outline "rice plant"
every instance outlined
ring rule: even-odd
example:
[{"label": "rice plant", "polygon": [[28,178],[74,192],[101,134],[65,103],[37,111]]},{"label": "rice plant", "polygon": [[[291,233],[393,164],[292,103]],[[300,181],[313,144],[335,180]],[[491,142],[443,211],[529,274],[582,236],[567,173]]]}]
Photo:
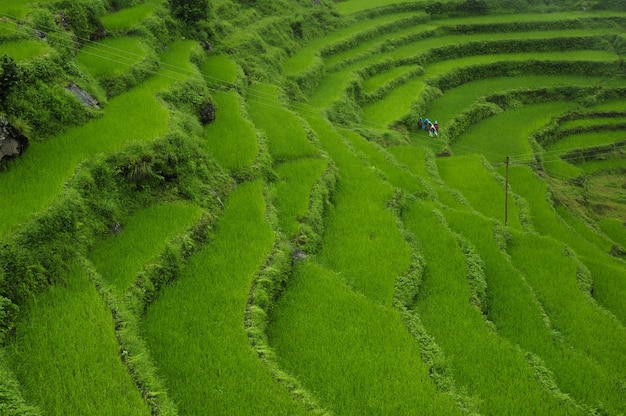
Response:
[{"label": "rice plant", "polygon": [[274,243],[274,233],[265,218],[265,202],[263,196],[263,184],[257,181],[242,184],[231,195],[210,244],[194,255],[178,280],[164,289],[158,299],[148,310],[143,323],[145,336],[160,371],[166,380],[169,394],[178,405],[179,414],[205,414],[208,408],[212,414],[237,415],[264,414],[289,415],[304,414],[304,410],[294,401],[283,387],[274,381],[270,372],[261,362],[249,343],[244,326],[244,314],[254,276],[266,261]]},{"label": "rice plant", "polygon": [[182,202],[171,203],[151,206],[135,213],[122,227],[122,231],[109,237],[97,245],[89,256],[94,265],[104,280],[121,294],[128,289],[133,282],[137,273],[147,262],[152,261],[164,250],[169,240],[189,227],[200,218],[201,211],[199,207]]},{"label": "rice plant", "polygon": [[250,166],[256,158],[259,150],[255,132],[250,123],[243,118],[241,111],[241,100],[235,92],[214,91],[213,95],[216,105],[216,120],[205,127],[205,141],[210,154],[223,166],[232,171],[237,171]]},{"label": "rice plant", "polygon": [[484,414],[532,414],[545,412],[551,414],[583,414],[582,410],[578,409],[571,403],[565,403],[556,395],[538,381],[535,372],[525,357],[515,345],[497,336],[488,328],[481,310],[488,306],[469,300],[473,298],[468,279],[479,278],[477,268],[470,269],[456,239],[439,216],[428,204],[416,202],[403,215],[404,226],[414,234],[425,263],[425,272],[419,290],[415,307],[426,329],[434,338],[449,361],[457,387],[464,389],[471,395],[480,396],[479,413]]},{"label": "rice plant", "polygon": [[483,262],[483,268],[487,285],[487,318],[497,327],[497,334],[503,337],[539,358],[554,377],[551,388],[558,389],[563,393],[567,394],[579,404],[595,408],[611,409],[611,412],[623,412],[625,407],[617,380],[614,375],[602,368],[582,351],[573,349],[571,344],[564,342],[561,334],[553,328],[549,317],[525,278],[513,265],[508,257],[497,244],[507,237],[505,232],[496,222],[472,213],[453,210],[445,210],[444,214],[452,229],[474,244]]},{"label": "rice plant", "polygon": [[223,86],[229,86],[235,82],[237,78],[237,64],[226,54],[219,54],[210,57],[203,62],[201,66],[202,75],[203,75],[208,85],[216,87]]},{"label": "rice plant", "polygon": [[19,40],[17,41],[0,43],[0,56],[6,54],[11,57],[14,61],[18,63],[32,60],[33,59],[42,55],[50,50],[44,42],[31,40]]},{"label": "rice plant", "polygon": [[9,360],[24,390],[26,400],[40,408],[46,414],[66,414],[70,411],[75,414],[108,415],[151,415],[150,410],[132,380],[130,375],[122,362],[110,311],[96,290],[95,285],[75,261],[65,277],[65,284],[53,287],[46,292],[33,297],[25,308],[22,320],[18,324],[16,337],[8,347]]},{"label": "rice plant", "polygon": [[526,277],[556,329],[563,334],[565,340],[595,361],[608,373],[618,380],[622,380],[626,371],[626,328],[594,303],[589,295],[584,293],[580,287],[580,266],[576,258],[571,255],[564,243],[545,237],[515,234],[514,239],[507,250],[512,257],[513,263]]},{"label": "rice plant", "polygon": [[254,124],[266,133],[270,155],[277,162],[294,158],[316,156],[319,152],[311,142],[300,118],[282,106],[278,97],[278,91],[275,86],[267,84],[255,84],[249,88],[247,94],[248,110]]},{"label": "rice plant", "polygon": [[99,42],[87,45],[82,48],[76,58],[77,62],[84,66],[92,75],[97,78],[118,76],[130,69],[130,67],[142,61],[147,55],[147,47],[140,38],[129,37],[116,37],[112,38],[107,38]]},{"label": "rice plant", "polygon": [[377,302],[373,302],[343,283],[341,276],[311,261],[298,264],[286,290],[273,311],[268,335],[271,346],[275,349],[280,367],[297,377],[308,390],[314,393],[324,408],[337,415],[392,414],[412,415],[433,414],[457,415],[462,413],[450,395],[438,390],[429,378],[427,366],[420,360],[418,343],[407,330],[404,322],[396,311]]},{"label": "rice plant", "polygon": [[311,190],[314,184],[320,177],[329,163],[323,159],[303,159],[284,163],[275,167],[278,178],[275,185],[276,189],[276,196],[275,205],[277,209],[278,221],[281,229],[289,238],[293,238],[297,236],[301,229],[300,223],[306,216],[309,210]]},{"label": "rice plant", "polygon": [[[498,183],[493,172],[489,172],[485,167],[480,157],[472,155],[468,156],[438,159],[437,163],[441,177],[448,186],[458,189],[470,203],[472,207],[487,217],[499,220],[504,223],[506,219],[509,226],[518,229],[522,227],[518,208],[512,196],[506,205],[505,185],[501,179]],[[507,210],[509,215],[504,215]]]},{"label": "rice plant", "polygon": [[141,23],[145,19],[152,14],[161,2],[158,0],[148,0],[143,3],[129,8],[122,9],[114,13],[110,13],[102,17],[101,21],[103,25],[108,31],[112,32],[128,30]]}]

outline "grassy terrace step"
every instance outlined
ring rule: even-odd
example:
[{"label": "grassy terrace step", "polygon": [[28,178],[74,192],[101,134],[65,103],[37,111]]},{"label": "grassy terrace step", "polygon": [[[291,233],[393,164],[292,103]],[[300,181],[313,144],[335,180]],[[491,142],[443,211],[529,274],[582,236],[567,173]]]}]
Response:
[{"label": "grassy terrace step", "polygon": [[386,6],[413,2],[415,0],[369,0],[365,1],[359,0],[353,0],[336,3],[336,7],[337,11],[341,14],[347,15],[370,10],[378,7],[382,7]]},{"label": "grassy terrace step", "polygon": [[164,4],[162,0],[148,0],[143,3],[129,8],[122,9],[114,13],[107,14],[100,19],[107,32],[111,32],[126,31],[141,23],[145,19],[153,13],[160,4]]},{"label": "grassy terrace step", "polygon": [[283,415],[305,414],[303,410],[273,378],[250,345],[244,326],[244,314],[253,278],[265,262],[274,245],[274,233],[265,218],[265,205],[262,182],[256,181],[240,185],[230,196],[224,213],[218,224],[216,234],[205,248],[193,255],[179,279],[162,290],[161,295],[148,310],[143,325],[144,332],[155,360],[181,415],[204,414],[210,409],[211,414],[238,415],[264,414]]},{"label": "grassy terrace step", "polygon": [[18,324],[16,337],[7,348],[9,359],[22,387],[24,396],[28,403],[37,406],[46,414],[67,414],[70,408],[73,414],[108,415],[151,415],[150,410],[144,401],[119,356],[120,350],[116,337],[111,312],[96,290],[95,286],[76,261],[70,265],[64,285],[58,285],[32,298],[25,307]]},{"label": "grassy terrace step", "polygon": [[149,47],[139,38],[125,37],[108,37],[101,41],[87,44],[86,46],[82,47],[76,57],[76,61],[87,69],[90,74],[96,78],[111,77],[119,76],[134,66],[141,63],[148,57]]},{"label": "grassy terrace step", "polygon": [[426,329],[435,339],[450,363],[453,376],[459,388],[467,389],[468,394],[479,397],[478,413],[492,415],[507,414],[584,414],[581,410],[563,401],[537,380],[535,372],[522,352],[514,345],[489,330],[479,309],[467,300],[471,298],[466,261],[456,239],[429,204],[415,202],[403,216],[405,227],[414,234],[425,263],[426,271],[421,283],[415,307]]},{"label": "grassy terrace step", "polygon": [[324,159],[305,159],[282,163],[274,168],[278,176],[276,183],[276,197],[275,204],[277,211],[279,225],[288,238],[292,239],[298,236],[301,231],[301,222],[307,215],[309,210],[311,190],[316,181],[320,178],[328,165],[328,161]]},{"label": "grassy terrace step", "polygon": [[567,342],[601,365],[603,369],[621,383],[622,389],[626,380],[626,328],[613,317],[593,303],[590,297],[580,290],[578,279],[579,265],[575,258],[569,254],[565,245],[552,239],[533,235],[522,235],[515,233],[513,239],[507,249],[512,258],[514,264],[526,277],[546,311],[554,326],[562,334]]},{"label": "grassy terrace step", "polygon": [[227,54],[219,54],[212,56],[201,64],[201,71],[204,78],[208,85],[213,88],[228,88],[234,85],[237,78],[237,65]]},{"label": "grassy terrace step", "polygon": [[409,12],[381,16],[373,19],[369,19],[358,21],[346,28],[334,31],[325,36],[317,38],[309,42],[305,45],[294,55],[286,60],[283,65],[283,74],[287,76],[293,76],[304,72],[308,70],[314,65],[316,57],[323,48],[331,48],[333,44],[341,42],[348,36],[353,36],[360,33],[362,37],[369,32],[376,33],[372,28],[379,26],[392,25],[398,25],[398,22],[406,21],[411,18],[422,17],[423,13]]},{"label": "grassy terrace step", "polygon": [[[390,307],[396,278],[410,266],[411,253],[396,227],[396,218],[385,207],[394,191],[348,149],[341,135],[326,122],[311,116],[308,121],[319,137],[322,146],[337,165],[341,179],[334,194],[334,206],[325,219],[324,234],[319,259],[326,267],[308,262],[297,268],[294,285],[287,288],[275,310],[275,315],[268,333],[271,345],[276,349],[280,365],[295,376],[318,397],[322,406],[338,414],[416,414],[430,413],[455,414],[454,404],[448,395],[435,392],[435,386],[428,378],[426,365],[420,361],[417,341],[409,335],[399,313]],[[385,383],[376,382],[383,378]]]},{"label": "grassy terrace step", "polygon": [[[437,159],[440,176],[447,185],[460,191],[473,208],[488,218],[504,223],[505,219],[505,200],[504,177],[497,181],[494,173],[489,171],[483,163],[483,157],[476,155],[463,156]],[[519,210],[512,197],[508,209],[508,225],[512,228],[522,230]]]},{"label": "grassy terrace step", "polygon": [[304,128],[302,121],[295,114],[283,107],[279,100],[277,87],[269,84],[255,84],[248,89],[247,96],[248,111],[255,125],[266,133],[270,153],[275,162],[301,157],[310,157],[319,155],[319,150],[309,141],[307,132]]},{"label": "grassy terrace step", "polygon": [[216,106],[216,121],[205,126],[205,141],[210,154],[223,166],[233,172],[239,172],[251,166],[256,159],[259,152],[259,147],[254,129],[250,122],[242,117],[242,100],[235,91],[214,91],[213,96]]},{"label": "grassy terrace step", "polygon": [[338,167],[340,179],[334,197],[334,208],[328,212],[325,221],[325,234],[320,256],[331,270],[340,271],[345,282],[351,287],[371,300],[390,306],[393,295],[395,280],[409,265],[410,254],[395,226],[395,217],[384,208],[394,195],[392,186],[384,182],[346,147],[341,136],[323,121],[316,119],[307,119],[318,135],[322,146]]},{"label": "grassy terrace step", "polygon": [[546,125],[552,118],[575,108],[576,103],[554,102],[529,105],[518,108],[511,109],[470,126],[451,146],[455,154],[479,153],[484,155],[491,162],[503,162],[507,156],[511,156],[511,161],[516,163],[530,161],[533,157],[533,151],[528,141],[529,134]]},{"label": "grassy terrace step", "polygon": [[533,43],[536,51],[539,45],[543,44],[542,48],[546,48],[549,43],[560,39],[571,38],[569,42],[582,42],[597,37],[609,37],[623,32],[623,30],[615,27],[587,29],[567,29],[537,30],[522,32],[492,32],[488,31],[469,34],[447,34],[445,30],[438,32],[438,28],[430,24],[393,33],[379,39],[373,39],[363,43],[352,49],[325,58],[324,62],[329,72],[333,72],[341,69],[347,65],[358,65],[363,67],[379,65],[383,62],[398,61],[402,63],[437,59],[437,52],[464,44],[468,44],[476,46],[480,44],[491,43],[490,47],[496,47],[501,44],[501,52],[512,48],[503,44],[516,41],[521,45],[527,45],[526,50],[531,52]]},{"label": "grassy terrace step", "polygon": [[[187,75],[174,73],[171,69],[161,69],[150,79],[129,91],[110,100],[105,110],[104,116],[85,125],[71,129],[57,137],[52,138],[44,142],[32,144],[24,155],[15,161],[10,170],[0,175],[0,187],[5,190],[0,201],[0,211],[15,213],[0,225],[0,235],[26,220],[34,213],[45,209],[62,191],[65,180],[69,177],[80,162],[97,154],[117,151],[129,142],[150,140],[162,135],[166,132],[169,119],[168,111],[156,98],[156,94],[167,89],[176,81],[185,79]],[[195,42],[184,41],[171,44],[166,52],[161,56],[161,61],[173,68],[180,68],[183,63],[189,61],[189,53]],[[132,119],[132,128],[127,124]]]},{"label": "grassy terrace step", "polygon": [[623,413],[626,407],[615,376],[605,370],[582,351],[573,349],[568,343],[563,342],[562,335],[553,329],[533,291],[521,273],[518,272],[498,245],[494,235],[502,235],[502,229],[494,221],[472,213],[453,210],[445,210],[444,215],[451,228],[473,244],[483,262],[483,268],[487,284],[487,318],[495,324],[498,334],[541,359],[548,370],[552,372],[556,385],[563,393],[568,394],[577,402],[593,408],[608,408],[612,414]]},{"label": "grassy terrace step", "polygon": [[600,130],[569,135],[554,143],[546,147],[546,156],[551,158],[563,156],[575,150],[595,147],[604,146],[626,140],[626,134],[623,130],[611,131],[606,131]]},{"label": "grassy terrace step", "polygon": [[511,166],[509,173],[509,181],[513,191],[521,196],[528,202],[531,220],[535,229],[541,234],[565,241],[581,258],[586,267],[590,270],[593,287],[593,295],[596,300],[619,318],[622,324],[626,325],[626,306],[623,301],[626,297],[626,273],[623,267],[623,263],[609,256],[610,244],[606,243],[600,246],[591,243],[570,227],[560,218],[548,200],[548,189],[546,184],[526,166]]},{"label": "grassy terrace step", "polygon": [[393,186],[413,194],[418,193],[423,193],[426,191],[425,186],[418,177],[414,175],[408,170],[404,169],[380,146],[363,138],[362,136],[355,132],[347,130],[340,130],[343,135],[358,153],[363,155],[364,161],[367,165],[380,170],[382,177]]},{"label": "grassy terrace step", "polygon": [[177,202],[166,204],[154,205],[136,213],[123,226],[122,230],[119,234],[112,236],[97,244],[88,256],[105,282],[112,287],[117,295],[123,295],[135,281],[136,275],[146,263],[155,260],[158,255],[164,251],[169,240],[200,219],[201,211],[199,207],[183,202]]},{"label": "grassy terrace step", "polygon": [[508,90],[525,88],[532,89],[538,86],[545,87],[574,85],[587,86],[592,86],[601,84],[605,78],[584,76],[534,75],[520,75],[515,77],[510,76],[471,81],[454,88],[446,90],[442,96],[428,103],[425,115],[432,119],[437,119],[442,127],[447,123],[481,98],[496,93],[500,93]]},{"label": "grassy terrace step", "polygon": [[419,358],[420,353],[418,343],[408,332],[404,323],[396,311],[367,299],[344,284],[340,276],[310,260],[296,266],[288,287],[275,307],[269,332],[269,339],[278,356],[280,366],[296,376],[310,391],[314,392],[323,406],[336,415],[392,414],[411,415],[435,414],[460,415],[451,397],[438,390],[429,378],[426,366]]},{"label": "grassy terrace step", "polygon": [[[12,58],[17,63],[29,61],[35,58],[43,56],[51,50],[44,42],[35,40],[19,40],[17,41],[0,43],[0,56],[6,54]],[[0,34],[2,34],[2,30],[0,26]]]}]

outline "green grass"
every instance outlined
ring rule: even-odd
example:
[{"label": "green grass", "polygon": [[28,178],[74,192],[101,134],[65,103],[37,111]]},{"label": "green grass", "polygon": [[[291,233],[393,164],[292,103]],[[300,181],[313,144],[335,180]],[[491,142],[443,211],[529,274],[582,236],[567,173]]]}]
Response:
[{"label": "green grass", "polygon": [[143,325],[145,336],[160,371],[167,383],[169,394],[178,405],[179,414],[205,414],[209,408],[211,414],[236,415],[266,414],[285,415],[304,414],[303,410],[273,378],[268,368],[263,365],[249,343],[244,324],[244,315],[254,274],[263,266],[273,246],[274,234],[265,217],[265,205],[262,182],[243,183],[230,196],[223,216],[219,221],[216,234],[208,245],[193,256],[179,279],[164,289],[159,298],[148,310]]},{"label": "green grass", "polygon": [[446,90],[444,95],[428,104],[426,115],[433,120],[437,119],[441,127],[472,105],[480,98],[509,90],[525,88],[533,89],[539,86],[544,87],[574,85],[579,85],[583,86],[596,85],[602,82],[601,78],[578,76],[521,75],[513,77],[500,77],[471,81],[454,88]]},{"label": "green grass", "polygon": [[495,324],[499,335],[542,359],[547,369],[553,373],[556,385],[563,393],[568,394],[579,404],[585,404],[591,407],[607,407],[613,411],[623,412],[625,407],[615,376],[602,369],[595,361],[560,340],[560,334],[553,332],[545,318],[545,311],[523,276],[513,265],[497,245],[493,232],[499,229],[495,222],[475,214],[447,209],[444,213],[452,229],[474,244],[483,262],[483,268],[487,283],[488,319]]},{"label": "green grass", "polygon": [[26,62],[40,56],[44,55],[44,53],[50,50],[47,44],[42,41],[30,40],[20,40],[18,41],[0,43],[0,56],[6,54],[12,58],[18,63],[22,62]]},{"label": "green grass", "polygon": [[[505,222],[505,190],[504,181],[498,182],[492,173],[484,167],[481,156],[473,155],[447,158],[441,158],[437,160],[440,176],[448,186],[459,190],[471,205],[475,209],[487,217],[495,219],[503,223]],[[519,216],[519,211],[511,194],[508,203],[508,225],[513,228],[518,229],[522,228]]]},{"label": "green grass", "polygon": [[120,349],[116,337],[111,312],[97,292],[94,284],[75,261],[70,267],[63,283],[31,298],[25,307],[17,329],[17,335],[7,349],[15,372],[23,389],[27,402],[37,406],[46,414],[119,415],[151,415],[150,409],[141,397],[119,355]]},{"label": "green grass", "polygon": [[[0,226],[0,236],[17,225],[28,220],[33,213],[43,210],[62,192],[64,183],[72,174],[79,163],[98,154],[119,151],[128,142],[146,142],[166,133],[169,120],[169,114],[166,108],[156,99],[155,94],[166,89],[176,80],[183,80],[185,75],[173,75],[169,70],[160,70],[149,80],[127,92],[109,100],[104,116],[79,127],[72,128],[58,136],[40,143],[32,144],[26,153],[12,164],[11,169],[0,176],[0,184],[5,191],[0,201],[0,211],[14,211],[14,215]],[[179,68],[188,59],[189,51],[194,42],[179,42],[170,45],[169,49],[162,57],[163,62],[171,66],[173,59]]]},{"label": "green grass", "polygon": [[216,91],[212,94],[216,105],[216,120],[205,127],[205,142],[211,155],[224,167],[234,172],[243,169],[252,165],[256,158],[259,150],[255,132],[250,123],[244,120],[241,111],[241,100],[235,91]]},{"label": "green grass", "polygon": [[563,138],[557,142],[545,148],[551,157],[562,154],[565,154],[573,150],[588,148],[611,144],[626,139],[624,132],[619,130],[617,131],[608,131],[598,130],[600,131],[595,131],[569,135]]},{"label": "green grass", "polygon": [[563,129],[580,128],[580,127],[587,128],[595,128],[612,127],[618,125],[626,124],[626,115],[623,115],[615,117],[589,117],[570,120],[564,121],[559,124],[559,128],[565,130]]},{"label": "green grass", "polygon": [[314,392],[322,406],[337,415],[452,415],[461,414],[451,398],[437,389],[429,378],[427,366],[419,358],[420,351],[417,342],[409,333],[399,314],[388,307],[372,302],[342,283],[342,277],[312,262],[308,261],[297,266],[285,292],[273,310],[268,335],[270,343],[277,353],[279,365],[299,379],[307,390]]},{"label": "green grass", "polygon": [[613,312],[622,322],[626,322],[626,305],[622,302],[626,292],[626,276],[622,263],[610,257],[606,251],[584,239],[561,219],[549,201],[547,184],[539,178],[529,168],[521,166],[510,167],[509,180],[513,191],[523,197],[529,204],[531,221],[534,227],[540,234],[564,241],[576,252],[591,273],[594,287],[594,297],[604,306]]},{"label": "green grass", "polygon": [[255,84],[248,88],[247,97],[248,111],[255,125],[266,133],[270,155],[278,162],[295,158],[316,156],[319,152],[309,140],[301,119],[293,113],[282,106],[279,100],[277,87],[270,84]]},{"label": "green grass", "polygon": [[394,89],[390,92],[382,99],[363,107],[364,118],[366,123],[370,123],[381,128],[385,127],[390,123],[400,118],[410,111],[412,102],[415,101],[424,88],[424,81],[420,78],[414,79]]},{"label": "green grass", "polygon": [[623,221],[617,219],[604,218],[598,221],[598,223],[603,233],[610,237],[615,242],[623,247],[626,247],[626,228]]},{"label": "green grass", "polygon": [[532,159],[533,152],[528,139],[529,135],[536,130],[546,125],[552,118],[575,108],[575,104],[566,102],[546,102],[548,103],[535,104],[511,109],[470,126],[451,146],[455,154],[481,153],[491,162],[503,162],[507,156],[511,156],[511,161],[527,161]]},{"label": "green grass", "polygon": [[209,57],[207,60],[205,60],[201,66],[201,71],[206,81],[209,86],[218,86],[223,85],[228,86],[234,83],[237,78],[237,65],[232,59],[232,58],[225,54],[220,54]]},{"label": "green grass", "polygon": [[333,31],[326,35],[314,39],[305,44],[297,53],[286,60],[283,65],[283,74],[287,76],[294,75],[301,73],[312,66],[315,61],[315,58],[323,48],[343,40],[349,36],[354,36],[359,33],[364,33],[370,31],[374,27],[383,25],[418,15],[414,12],[401,13],[384,15],[371,19],[362,20],[349,26],[349,27]]},{"label": "green grass", "polygon": [[346,1],[337,3],[335,7],[339,13],[345,15],[367,10],[378,7],[388,6],[389,5],[409,2],[412,0],[350,0]]},{"label": "green grass", "polygon": [[408,169],[412,174],[422,177],[428,177],[428,172],[426,167],[425,154],[424,156],[425,151],[423,147],[419,146],[392,146],[385,149],[390,153],[391,153],[400,164]]},{"label": "green grass", "polygon": [[140,38],[126,37],[121,37],[107,38],[101,41],[88,44],[81,49],[76,58],[77,62],[84,66],[92,76],[98,78],[119,76],[127,71],[133,66],[144,60],[147,56],[148,51],[147,47]]},{"label": "green grass", "polygon": [[385,180],[395,187],[402,189],[411,193],[415,193],[424,191],[424,185],[408,170],[404,169],[395,161],[391,155],[386,153],[384,148],[368,141],[359,134],[349,130],[342,130],[341,132],[357,152],[361,152],[366,159],[366,163],[372,167],[379,169]]},{"label": "green grass", "polygon": [[328,212],[325,223],[325,235],[320,255],[324,264],[333,270],[340,271],[342,278],[348,285],[368,298],[386,305],[391,305],[395,281],[398,275],[406,271],[410,264],[410,252],[396,227],[396,220],[393,214],[384,208],[393,196],[393,188],[378,177],[376,173],[351,153],[344,143],[341,135],[324,122],[317,119],[307,119],[319,136],[322,146],[338,167],[340,178],[334,197],[334,208]]},{"label": "green grass", "polygon": [[626,373],[626,329],[611,316],[599,308],[581,291],[577,280],[578,264],[574,258],[567,256],[564,243],[548,238],[529,235],[516,235],[513,242],[508,249],[514,264],[525,276],[543,305],[555,328],[562,333],[566,341],[598,363],[606,371],[617,379],[622,379]]},{"label": "green grass", "polygon": [[[33,0],[12,0],[10,1],[3,1],[0,5],[0,13],[8,16],[12,18],[22,19],[26,17],[28,13],[32,10],[32,4],[35,3]],[[44,4],[51,3],[56,0],[38,0],[37,3]]]},{"label": "green grass", "polygon": [[145,19],[152,14],[162,1],[160,0],[147,0],[146,2],[130,8],[122,9],[114,13],[107,14],[101,18],[101,21],[106,30],[114,32],[119,31],[128,30],[139,24]]},{"label": "green grass", "polygon": [[136,213],[124,224],[121,233],[109,237],[97,245],[89,256],[95,267],[106,282],[117,290],[118,294],[124,293],[134,282],[138,271],[147,263],[155,260],[158,255],[164,251],[169,240],[189,227],[200,218],[201,211],[199,207],[183,202],[175,202],[166,204],[153,205]]},{"label": "green grass", "polygon": [[308,213],[310,201],[310,196],[311,190],[314,184],[320,177],[328,165],[327,161],[323,159],[303,159],[284,163],[276,166],[275,170],[278,175],[278,179],[275,184],[276,188],[276,199],[275,204],[277,211],[279,225],[288,238],[293,238],[297,236],[300,231],[300,221],[305,218]]},{"label": "green grass", "polygon": [[482,414],[571,414],[583,414],[583,412],[563,403],[537,380],[535,373],[518,347],[490,331],[479,309],[468,301],[472,297],[468,280],[468,271],[464,256],[454,236],[429,205],[417,202],[403,216],[405,227],[414,234],[425,263],[425,275],[422,280],[415,307],[426,329],[435,339],[450,363],[453,376],[458,388],[467,389],[467,394],[481,398],[477,409]]}]

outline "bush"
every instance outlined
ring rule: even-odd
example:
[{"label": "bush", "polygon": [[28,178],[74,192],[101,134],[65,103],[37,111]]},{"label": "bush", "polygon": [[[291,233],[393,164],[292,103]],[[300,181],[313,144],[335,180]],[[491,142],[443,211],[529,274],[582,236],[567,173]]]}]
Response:
[{"label": "bush", "polygon": [[208,0],[168,0],[173,14],[176,17],[188,23],[195,23],[201,20],[207,19],[209,15],[209,4]]}]

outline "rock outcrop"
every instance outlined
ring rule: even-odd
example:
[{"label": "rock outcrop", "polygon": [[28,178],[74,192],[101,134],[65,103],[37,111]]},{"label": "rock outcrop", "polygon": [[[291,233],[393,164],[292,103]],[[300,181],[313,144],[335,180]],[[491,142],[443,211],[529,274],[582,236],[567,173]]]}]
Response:
[{"label": "rock outcrop", "polygon": [[10,157],[20,155],[26,148],[28,144],[28,139],[22,135],[4,118],[0,115],[0,161],[5,157]]}]

